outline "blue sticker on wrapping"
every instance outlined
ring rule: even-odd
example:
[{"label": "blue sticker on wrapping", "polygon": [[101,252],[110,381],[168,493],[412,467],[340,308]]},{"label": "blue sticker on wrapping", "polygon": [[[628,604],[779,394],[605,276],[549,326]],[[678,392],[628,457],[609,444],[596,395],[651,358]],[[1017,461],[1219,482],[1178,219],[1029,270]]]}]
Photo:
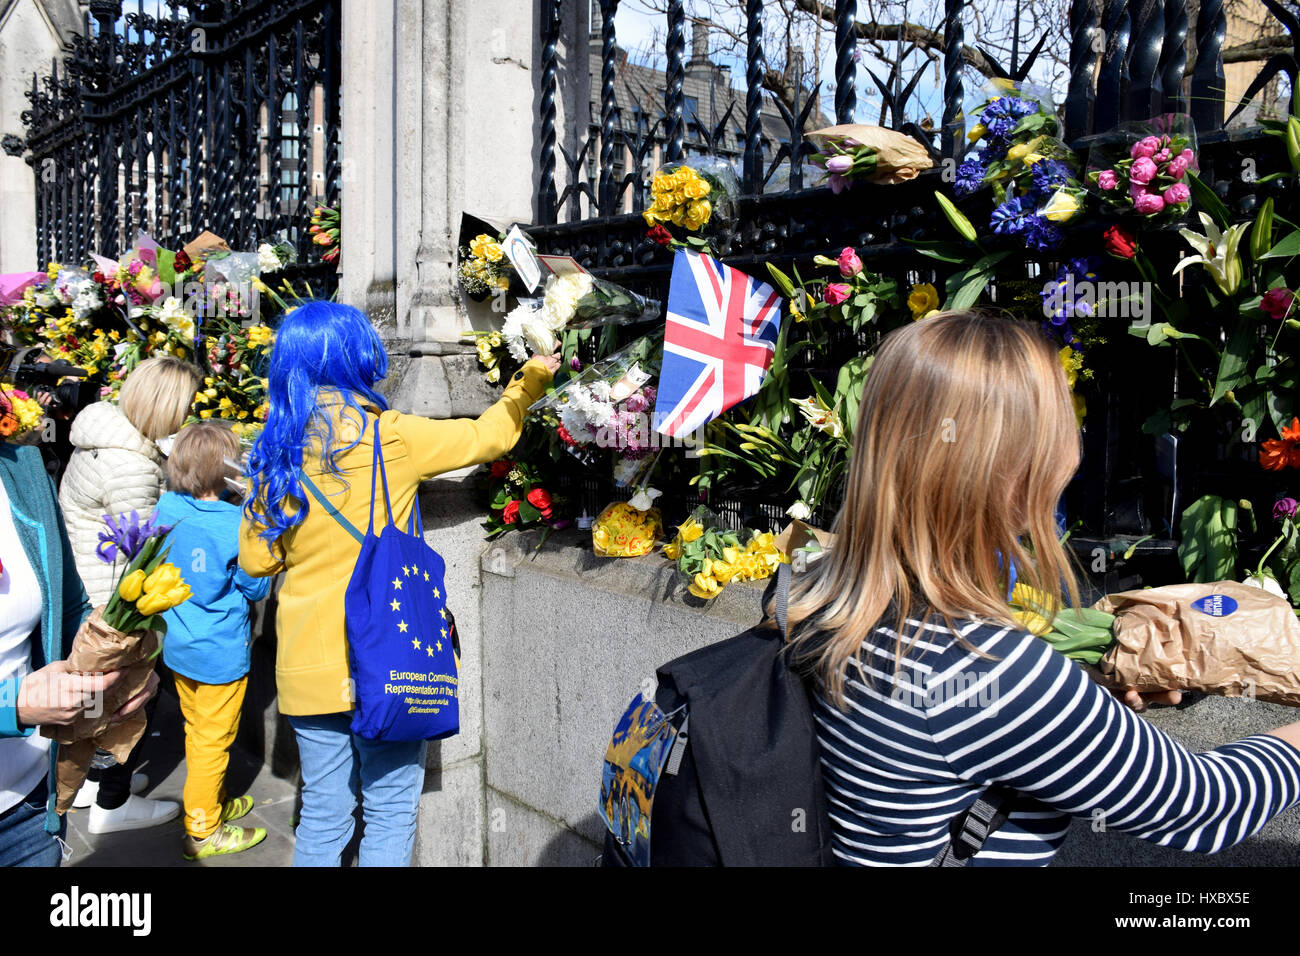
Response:
[{"label": "blue sticker on wrapping", "polygon": [[1192,602],[1192,607],[1210,616],[1221,617],[1230,615],[1238,609],[1238,602],[1229,596],[1222,594],[1212,594]]}]

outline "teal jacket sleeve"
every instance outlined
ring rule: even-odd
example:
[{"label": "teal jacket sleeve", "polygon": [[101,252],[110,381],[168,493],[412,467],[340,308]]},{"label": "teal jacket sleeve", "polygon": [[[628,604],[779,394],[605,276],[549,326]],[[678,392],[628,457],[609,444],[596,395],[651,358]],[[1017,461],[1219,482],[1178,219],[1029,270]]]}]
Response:
[{"label": "teal jacket sleeve", "polygon": [[261,600],[269,594],[272,582],[272,577],[254,577],[246,573],[236,562],[234,580],[236,588],[250,601],[256,601]]}]

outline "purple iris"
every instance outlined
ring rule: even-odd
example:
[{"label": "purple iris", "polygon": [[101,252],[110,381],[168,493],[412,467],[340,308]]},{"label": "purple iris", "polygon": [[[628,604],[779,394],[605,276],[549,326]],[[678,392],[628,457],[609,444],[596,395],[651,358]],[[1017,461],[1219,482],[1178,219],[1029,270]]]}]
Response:
[{"label": "purple iris", "polygon": [[141,522],[137,511],[133,511],[128,515],[102,515],[108,530],[98,533],[99,543],[96,549],[97,556],[106,563],[113,563],[120,554],[128,560],[133,560],[150,539],[168,535],[174,526],[155,525],[152,515]]}]

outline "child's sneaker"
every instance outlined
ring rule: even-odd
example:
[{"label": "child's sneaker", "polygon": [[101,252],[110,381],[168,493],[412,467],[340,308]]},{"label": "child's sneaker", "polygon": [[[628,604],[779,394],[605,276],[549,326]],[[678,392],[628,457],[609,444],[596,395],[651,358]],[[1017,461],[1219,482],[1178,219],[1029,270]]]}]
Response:
[{"label": "child's sneaker", "polygon": [[248,794],[224,802],[220,822],[225,823],[242,818],[254,808],[255,800]]},{"label": "child's sneaker", "polygon": [[214,833],[202,840],[196,840],[188,834],[184,838],[183,856],[187,860],[194,861],[214,856],[237,853],[254,847],[265,839],[267,831],[263,828],[246,828],[222,823]]}]

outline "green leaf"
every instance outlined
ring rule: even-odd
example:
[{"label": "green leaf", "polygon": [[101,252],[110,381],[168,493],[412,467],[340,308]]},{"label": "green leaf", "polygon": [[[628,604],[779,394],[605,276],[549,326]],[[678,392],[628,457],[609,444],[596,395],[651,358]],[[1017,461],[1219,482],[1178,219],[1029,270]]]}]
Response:
[{"label": "green leaf", "polygon": [[176,277],[174,263],[176,252],[160,248],[156,252],[157,267],[156,271],[158,279],[167,286],[175,283]]},{"label": "green leaf", "polygon": [[987,272],[972,270],[952,278],[959,278],[963,280],[954,292],[951,287],[951,279],[948,289],[949,295],[944,309],[951,310],[961,310],[968,309],[976,303],[986,287],[990,277]]},{"label": "green leaf", "polygon": [[912,245],[916,247],[918,252],[929,257],[945,262],[955,264],[963,264],[969,262],[975,250],[969,247],[956,242],[941,240],[906,240]]},{"label": "green leaf", "polygon": [[1280,434],[1283,427],[1288,427],[1297,413],[1295,398],[1296,389],[1300,383],[1297,379],[1297,370],[1294,364],[1283,364],[1273,368],[1272,380],[1266,394],[1266,401],[1269,417]]},{"label": "green leaf", "polygon": [[1238,321],[1232,335],[1223,351],[1219,370],[1210,404],[1212,406],[1225,396],[1227,391],[1236,389],[1249,379],[1247,366],[1255,344],[1256,337],[1254,324],[1247,321]]},{"label": "green leaf", "polygon": [[1196,204],[1201,207],[1222,227],[1230,226],[1230,213],[1226,206],[1212,189],[1193,172],[1188,171],[1186,178]]},{"label": "green leaf", "polygon": [[1283,236],[1274,246],[1258,258],[1265,259],[1287,257],[1293,257],[1300,253],[1300,229]]},{"label": "green leaf", "polygon": [[524,523],[530,523],[538,520],[541,516],[541,511],[525,500],[521,500],[518,513],[520,521]]},{"label": "green leaf", "polygon": [[1184,511],[1180,521],[1181,540],[1178,547],[1179,559],[1189,580],[1196,583],[1205,583],[1235,578],[1237,552],[1237,501],[1207,494],[1196,501]]}]

